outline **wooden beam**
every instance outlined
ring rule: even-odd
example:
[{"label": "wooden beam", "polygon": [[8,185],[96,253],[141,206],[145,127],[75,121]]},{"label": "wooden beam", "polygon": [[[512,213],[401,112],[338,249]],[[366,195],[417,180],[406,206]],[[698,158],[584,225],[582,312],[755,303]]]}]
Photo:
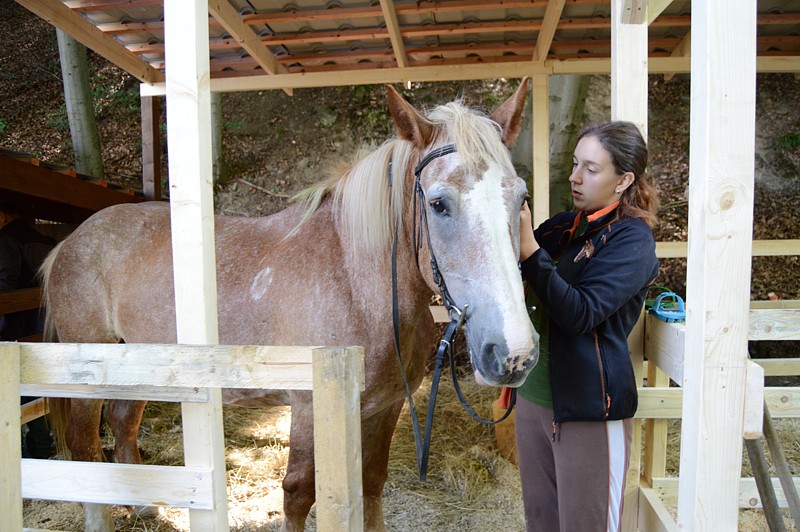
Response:
[{"label": "wooden beam", "polygon": [[40,166],[32,165],[20,160],[0,155],[0,190],[20,200],[20,205],[30,201],[41,210],[37,214],[39,218],[70,223],[80,223],[95,212],[114,204],[140,202],[141,198],[115,190],[100,186],[91,182],[59,173]]},{"label": "wooden beam", "polygon": [[[745,509],[753,509],[762,507],[761,500],[754,479],[749,477],[737,479],[738,488],[737,493],[738,508]],[[659,478],[653,480],[653,489],[656,490],[664,504],[668,507],[675,507],[678,501],[679,478]],[[787,501],[780,482],[779,478],[773,477],[771,480],[777,499],[779,507],[784,508],[788,508]],[[797,489],[800,489],[800,477],[794,477],[793,480]],[[720,530],[716,528],[712,530]]]},{"label": "wooden beam", "polygon": [[41,301],[41,288],[36,287],[7,291],[0,291],[0,316],[8,313],[39,308]]},{"label": "wooden beam", "polygon": [[640,500],[639,498],[640,511],[639,530],[651,532],[678,532],[678,527],[655,489],[644,486],[640,488]]},{"label": "wooden beam", "polygon": [[756,0],[739,0],[732,9],[729,0],[706,0],[692,3],[691,50],[692,75],[691,80],[690,181],[687,279],[686,360],[684,370],[684,395],[680,455],[680,486],[677,524],[680,528],[696,530],[735,530],[738,525],[737,487],[741,472],[745,399],[747,392],[747,354],[754,188],[756,41]]},{"label": "wooden beam", "polygon": [[51,24],[65,32],[84,45],[110,61],[139,80],[146,83],[156,83],[164,81],[164,76],[145,61],[130,52],[112,37],[104,33],[88,20],[57,0],[16,0],[23,6]]},{"label": "wooden beam", "polygon": [[406,68],[408,65],[408,60],[402,35],[400,29],[395,6],[393,0],[380,0],[382,14],[388,30],[391,43],[397,65],[401,68]]},{"label": "wooden beam", "polygon": [[[644,387],[639,389],[639,406],[635,417],[641,419],[679,419],[683,417],[681,413],[685,400],[685,390],[679,387],[657,388]],[[794,418],[800,417],[800,389],[793,387],[764,387],[764,399],[773,417]],[[742,434],[738,434],[738,439],[742,439]]]},{"label": "wooden beam", "polygon": [[[800,239],[786,239],[784,240],[756,240],[752,241],[752,256],[795,256],[800,255]],[[656,242],[656,253],[659,258],[686,258],[688,250],[687,242]]]},{"label": "wooden beam", "polygon": [[[313,352],[313,374],[314,378],[313,399],[315,486],[316,500],[321,502],[317,505],[316,521],[318,530],[359,531],[364,528],[364,507],[362,483],[361,421],[359,376],[364,376],[363,350],[359,348],[319,348]],[[328,429],[323,431],[317,427],[324,427]]]},{"label": "wooden beam", "polygon": [[[20,424],[25,424],[33,420],[46,415],[49,411],[45,399],[41,397],[39,397],[31,401],[20,406]],[[26,395],[20,391],[21,395]]]},{"label": "wooden beam", "polygon": [[533,151],[532,186],[531,190],[532,198],[532,223],[534,228],[550,217],[550,129],[549,106],[549,77],[545,75],[534,75],[532,79],[532,99],[531,103],[532,117]]},{"label": "wooden beam", "polygon": [[21,496],[21,438],[19,402],[20,358],[18,343],[0,343],[0,472],[0,515],[2,515],[4,529],[17,531],[23,528],[23,510]]},{"label": "wooden beam", "polygon": [[[218,344],[217,297],[214,238],[213,183],[211,128],[208,5],[206,0],[164,2],[165,42],[172,43],[166,48],[167,124],[167,138],[169,155],[170,215],[171,222],[177,341],[184,344]],[[204,530],[228,531],[226,484],[221,389],[209,389],[209,403],[182,403],[184,461],[185,465],[212,469],[213,510],[190,510],[190,527]]]},{"label": "wooden beam", "polygon": [[647,141],[648,123],[648,58],[647,54],[648,28],[644,21],[644,17],[634,16],[640,11],[647,11],[643,0],[611,0],[612,20],[611,45],[612,55],[611,80],[611,120],[622,120],[634,123],[639,129],[643,137]]},{"label": "wooden beam", "polygon": [[672,2],[674,0],[649,0],[647,7],[647,25],[651,25]]},{"label": "wooden beam", "polygon": [[[687,32],[685,36],[681,41],[672,51],[670,55],[672,57],[689,57],[691,52],[691,32]],[[669,81],[674,77],[675,73],[668,73],[664,75],[665,81]]]},{"label": "wooden beam", "polygon": [[211,477],[212,473],[209,469],[200,467],[186,467],[67,461],[22,459],[22,497],[34,499],[131,505],[151,505],[210,510],[213,506]]},{"label": "wooden beam", "polygon": [[555,0],[548,2],[546,10],[542,21],[532,59],[535,62],[542,62],[547,59],[548,54],[565,5],[565,0]]},{"label": "wooden beam", "polygon": [[[311,389],[311,347],[275,347],[165,344],[79,344],[61,343],[53,344],[19,343],[23,355],[22,369],[22,384],[69,384],[131,386],[162,386],[238,388]],[[179,374],[171,369],[179,366],[184,367]],[[90,355],[90,362],[80,361]]]},{"label": "wooden beam", "polygon": [[647,14],[648,0],[623,0],[622,9],[620,12],[620,23],[638,25],[645,23],[647,20]]},{"label": "wooden beam", "polygon": [[161,162],[160,97],[141,97],[142,143],[142,185],[144,198],[149,201],[161,201]]},{"label": "wooden beam", "polygon": [[[287,73],[285,67],[278,62],[270,50],[261,43],[260,39],[254,32],[251,27],[243,22],[241,17],[230,4],[228,0],[208,0],[208,9],[211,14],[255,61],[264,71],[270,74]],[[288,88],[283,90],[291,97],[292,91]]]}]

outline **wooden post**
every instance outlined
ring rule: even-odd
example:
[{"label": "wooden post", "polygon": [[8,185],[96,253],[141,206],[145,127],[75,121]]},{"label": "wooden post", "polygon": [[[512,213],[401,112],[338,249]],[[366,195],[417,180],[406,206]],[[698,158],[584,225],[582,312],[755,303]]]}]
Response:
[{"label": "wooden post", "polygon": [[145,199],[153,201],[161,200],[161,179],[160,118],[160,98],[155,96],[141,96],[142,143],[142,186]]},{"label": "wooden post", "polygon": [[756,0],[706,0],[692,3],[690,161],[685,360],[679,485],[678,526],[685,530],[736,530],[738,524],[744,407],[746,387],[754,183],[756,29]]},{"label": "wooden post", "polygon": [[320,348],[313,351],[313,369],[314,441],[317,514],[317,529],[323,531],[361,531],[364,527],[362,484],[362,470],[360,396],[359,372],[363,373],[363,350],[359,348]]},{"label": "wooden post", "polygon": [[[167,77],[166,82],[172,243],[178,342],[185,344],[218,344],[211,149],[210,70],[208,44],[208,3],[202,0],[180,2],[165,2],[164,7]],[[190,510],[190,525],[195,530],[228,531],[225,459],[222,420],[221,389],[209,389],[209,403],[182,403],[185,465],[212,467],[214,510]]]},{"label": "wooden post", "polygon": [[19,400],[20,396],[20,371],[19,346],[14,343],[0,343],[0,472],[0,514],[3,524],[0,529],[14,531],[21,530],[23,525],[21,487],[21,441]]},{"label": "wooden post", "polygon": [[550,149],[548,75],[533,75],[532,80],[532,125],[533,143],[532,184],[531,192],[533,200],[532,209],[532,222],[534,229],[550,216]]},{"label": "wooden post", "polygon": [[[647,141],[648,65],[647,29],[646,18],[642,10],[646,10],[641,1],[621,0],[612,0],[611,49],[612,58],[611,77],[611,120],[624,120],[633,122],[638,128]],[[626,479],[622,520],[623,530],[636,530],[638,525],[639,501],[639,480],[641,468],[641,420],[635,420],[628,473]],[[644,333],[643,332],[643,319],[640,319],[638,328],[631,336],[638,349],[631,353],[638,387],[642,382]]]}]

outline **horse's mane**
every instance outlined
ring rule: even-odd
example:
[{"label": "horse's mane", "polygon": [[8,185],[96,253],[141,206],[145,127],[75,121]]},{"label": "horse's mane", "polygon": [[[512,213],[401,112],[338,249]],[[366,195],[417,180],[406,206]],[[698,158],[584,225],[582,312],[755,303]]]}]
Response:
[{"label": "horse's mane", "polygon": [[[330,177],[302,191],[292,199],[297,202],[305,203],[306,209],[298,228],[317,210],[327,196],[331,196],[338,206],[337,223],[346,230],[355,244],[368,254],[382,253],[391,241],[395,224],[401,225],[406,186],[390,186],[388,171],[390,160],[392,167],[391,184],[404,184],[407,169],[415,150],[410,142],[399,138],[394,138],[387,141],[376,149],[367,153],[363,150],[357,153],[354,162]],[[500,126],[487,116],[468,108],[459,100],[435,108],[426,117],[433,123],[439,139],[452,139],[463,165],[469,170],[475,170],[483,161],[493,161],[505,166],[511,164],[509,153],[501,141]]]}]

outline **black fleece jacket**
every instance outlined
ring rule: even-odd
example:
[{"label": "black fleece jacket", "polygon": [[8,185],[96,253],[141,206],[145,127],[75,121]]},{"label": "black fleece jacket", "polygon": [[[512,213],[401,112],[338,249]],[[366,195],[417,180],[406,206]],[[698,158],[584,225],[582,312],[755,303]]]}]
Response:
[{"label": "black fleece jacket", "polygon": [[[637,408],[637,390],[626,339],[639,318],[648,288],[656,278],[658,271],[654,237],[648,225],[640,219],[620,218],[617,209],[590,222],[584,214],[573,212],[561,213],[543,223],[534,233],[541,248],[522,263],[522,272],[529,289],[533,291],[548,315],[548,349],[551,387],[555,422],[575,420],[616,420],[633,417]],[[519,393],[526,396],[524,384]]]}]

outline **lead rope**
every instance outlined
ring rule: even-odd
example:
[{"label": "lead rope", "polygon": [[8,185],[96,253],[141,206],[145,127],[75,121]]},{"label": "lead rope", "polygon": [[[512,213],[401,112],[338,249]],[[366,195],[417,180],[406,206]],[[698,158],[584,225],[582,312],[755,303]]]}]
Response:
[{"label": "lead rope", "polygon": [[[427,222],[427,213],[424,207],[424,195],[419,181],[421,172],[433,159],[456,151],[455,145],[448,145],[431,152],[421,160],[415,169],[415,192],[417,196],[414,206],[414,219],[416,223],[418,207],[423,223],[413,231],[415,256],[415,261],[419,270],[419,249],[422,239],[422,230],[424,225],[431,259],[432,275],[439,289],[451,319],[439,343],[435,360],[435,365],[430,397],[427,410],[424,437],[421,433],[418,416],[402,360],[399,332],[400,328],[397,280],[397,255],[398,225],[395,221],[392,251],[392,299],[393,327],[395,348],[409,406],[414,436],[419,477],[421,481],[427,481],[427,474],[433,419],[439,384],[445,356],[449,356],[452,379],[457,396],[461,404],[474,420],[487,425],[493,425],[506,419],[510,414],[516,402],[516,389],[512,389],[508,409],[500,419],[495,421],[482,419],[468,403],[458,384],[454,357],[452,350],[456,334],[465,321],[467,308],[459,309],[451,297],[441,274],[432,248]],[[390,157],[388,167],[388,184],[392,187],[392,158]]]}]

